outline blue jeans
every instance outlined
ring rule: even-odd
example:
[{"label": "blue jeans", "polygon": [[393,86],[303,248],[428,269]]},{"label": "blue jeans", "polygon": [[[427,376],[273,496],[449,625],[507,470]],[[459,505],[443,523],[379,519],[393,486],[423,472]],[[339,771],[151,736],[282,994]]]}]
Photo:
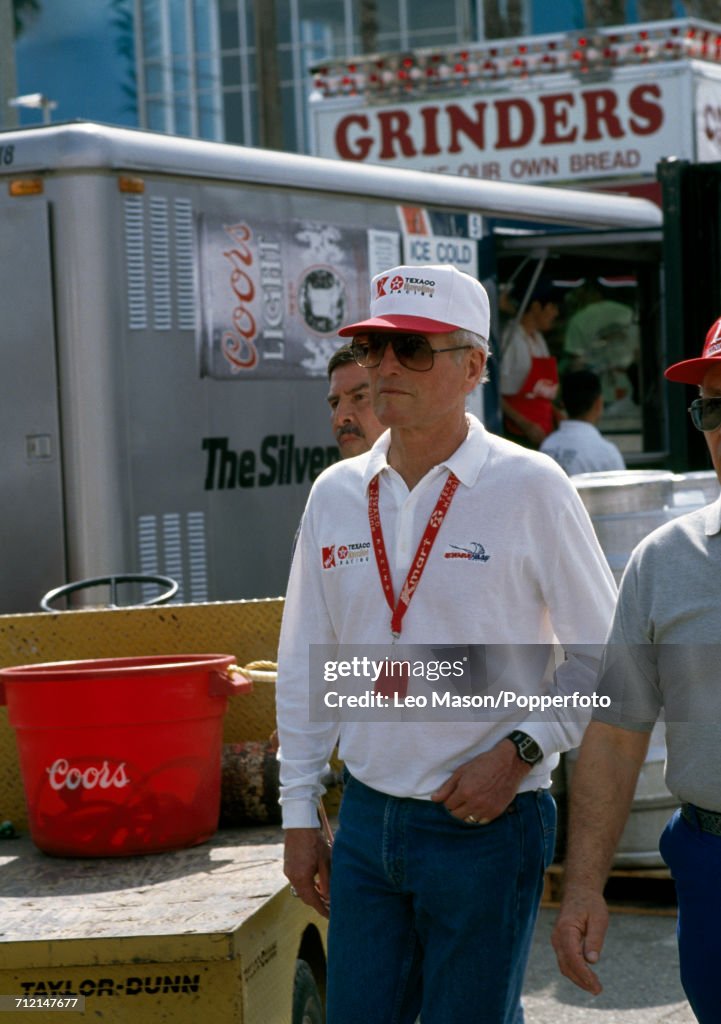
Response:
[{"label": "blue jeans", "polygon": [[721,997],[719,983],[719,968],[721,961],[721,837],[701,831],[698,825],[687,822],[678,810],[672,817],[661,836],[660,851],[670,869],[676,885],[678,901],[678,917],[677,930],[682,986],[700,1024],[717,1024],[721,1018]]},{"label": "blue jeans", "polygon": [[552,858],[555,833],[555,805],[547,790],[520,794],[500,817],[486,826],[465,823],[430,801],[389,797],[351,778],[346,785],[332,859],[328,978],[327,1024],[413,1024],[420,1012],[422,1024],[523,1024],[520,996],[546,868]]}]

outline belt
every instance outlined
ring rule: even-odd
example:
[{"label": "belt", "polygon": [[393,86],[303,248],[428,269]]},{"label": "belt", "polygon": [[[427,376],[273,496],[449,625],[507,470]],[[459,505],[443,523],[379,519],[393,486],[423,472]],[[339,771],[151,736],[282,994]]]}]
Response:
[{"label": "belt", "polygon": [[703,831],[717,836],[721,836],[721,813],[709,811],[688,803],[684,803],[681,807],[681,813],[688,823]]}]

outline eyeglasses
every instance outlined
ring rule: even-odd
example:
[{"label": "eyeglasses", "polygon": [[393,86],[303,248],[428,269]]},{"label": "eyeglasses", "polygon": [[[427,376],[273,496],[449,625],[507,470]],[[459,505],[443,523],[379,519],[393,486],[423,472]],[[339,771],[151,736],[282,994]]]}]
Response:
[{"label": "eyeglasses", "polygon": [[721,426],[721,397],[713,397],[711,398],[699,398],[693,401],[688,409],[690,415],[694,426],[700,431],[705,432],[713,432]]},{"label": "eyeglasses", "polygon": [[401,365],[411,370],[421,372],[428,371],[433,367],[435,354],[445,352],[472,348],[472,345],[459,345],[443,348],[433,348],[427,338],[420,334],[388,333],[376,333],[365,335],[356,335],[350,345],[352,356],[358,365],[365,368],[374,368],[380,365],[387,346],[390,344],[396,357]]}]

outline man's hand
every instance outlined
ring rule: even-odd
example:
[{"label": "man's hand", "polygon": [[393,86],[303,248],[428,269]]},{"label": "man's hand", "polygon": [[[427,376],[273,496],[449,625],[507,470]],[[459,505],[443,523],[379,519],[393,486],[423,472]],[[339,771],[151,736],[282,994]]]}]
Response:
[{"label": "man's hand", "polygon": [[531,769],[518,756],[515,745],[509,739],[504,739],[493,748],[457,768],[446,782],[430,798],[436,802],[442,802],[453,815],[461,819],[472,816],[480,823],[486,823],[502,814],[515,797],[520,783]]},{"label": "man's hand", "polygon": [[571,783],[568,848],[564,873],[565,889],[558,920],[552,938],[561,972],[581,988],[596,995],[603,989],[597,977],[588,965],[599,960],[609,921],[608,912],[602,894],[614,852],[631,806],[639,771],[647,752],[650,733],[621,728],[593,720],[586,729]]},{"label": "man's hand", "polygon": [[600,957],[609,921],[608,909],[602,895],[593,889],[575,887],[566,891],[551,939],[557,958],[561,973],[581,988],[595,995],[602,991],[602,986],[596,974],[587,964],[597,964]]},{"label": "man's hand", "polygon": [[330,875],[331,848],[319,828],[288,828],[285,832],[284,872],[298,897],[324,917],[329,917]]}]

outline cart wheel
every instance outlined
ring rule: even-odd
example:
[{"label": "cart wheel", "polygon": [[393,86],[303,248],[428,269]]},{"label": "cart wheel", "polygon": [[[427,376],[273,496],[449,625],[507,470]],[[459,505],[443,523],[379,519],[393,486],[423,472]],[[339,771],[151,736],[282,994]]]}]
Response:
[{"label": "cart wheel", "polygon": [[297,959],[296,964],[293,995],[292,1024],[324,1024],[325,1014],[316,982],[311,968],[305,960]]},{"label": "cart wheel", "polygon": [[112,608],[116,607],[117,585],[125,583],[137,583],[154,584],[167,588],[155,597],[142,603],[144,605],[152,605],[161,604],[171,599],[176,593],[178,589],[178,583],[167,576],[142,574],[118,574],[86,579],[69,583],[54,589],[45,594],[40,603],[40,608],[44,611],[55,611],[51,606],[51,602],[61,597],[69,595],[79,590],[104,585],[110,585],[111,603],[107,606]]}]

